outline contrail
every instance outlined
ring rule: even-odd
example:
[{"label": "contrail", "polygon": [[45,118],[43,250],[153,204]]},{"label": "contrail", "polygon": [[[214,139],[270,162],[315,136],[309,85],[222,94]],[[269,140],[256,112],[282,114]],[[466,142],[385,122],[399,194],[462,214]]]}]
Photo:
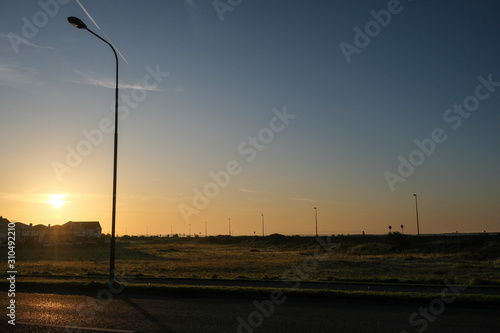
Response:
[{"label": "contrail", "polygon": [[80,2],[79,0],[75,0],[86,14],[91,20],[98,29],[101,30],[100,28],[94,20],[89,13]]},{"label": "contrail", "polygon": [[88,17],[94,24],[102,33],[106,38],[113,46],[124,61],[128,64],[127,60],[124,57],[118,49],[111,41],[110,39],[103,30],[99,27],[95,21],[91,16],[89,13],[80,2],[79,0],[75,0],[82,9],[86,14]]}]

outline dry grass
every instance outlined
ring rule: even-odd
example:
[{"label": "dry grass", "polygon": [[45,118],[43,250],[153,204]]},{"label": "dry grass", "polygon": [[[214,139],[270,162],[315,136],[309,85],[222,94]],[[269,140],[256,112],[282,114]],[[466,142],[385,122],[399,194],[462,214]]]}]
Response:
[{"label": "dry grass", "polygon": [[[299,269],[302,275],[301,280],[322,281],[336,281],[422,283],[441,283],[445,280],[455,281],[462,284],[493,284],[500,285],[500,258],[493,256],[480,259],[472,257],[468,258],[461,253],[431,253],[414,250],[388,252],[384,246],[376,245],[380,254],[373,254],[373,248],[368,252],[365,245],[359,244],[337,250],[325,260],[315,262],[313,254],[317,244],[314,240],[298,243],[256,241],[249,239],[238,241],[234,238],[229,242],[211,242],[206,239],[133,239],[117,242],[116,265],[117,271],[129,276],[144,277],[241,279],[260,280],[264,279],[281,280],[285,272]],[[18,249],[17,267],[19,274],[28,275],[42,274],[88,276],[106,276],[109,268],[109,245],[101,244],[90,247],[80,246]]]}]

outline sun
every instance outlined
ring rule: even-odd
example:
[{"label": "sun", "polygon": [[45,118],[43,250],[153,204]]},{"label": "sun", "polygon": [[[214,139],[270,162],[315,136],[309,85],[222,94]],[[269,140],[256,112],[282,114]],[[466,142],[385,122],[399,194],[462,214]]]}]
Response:
[{"label": "sun", "polygon": [[47,202],[51,204],[57,209],[61,208],[64,204],[64,200],[63,199],[67,196],[63,194],[51,194],[49,198],[50,198]]}]

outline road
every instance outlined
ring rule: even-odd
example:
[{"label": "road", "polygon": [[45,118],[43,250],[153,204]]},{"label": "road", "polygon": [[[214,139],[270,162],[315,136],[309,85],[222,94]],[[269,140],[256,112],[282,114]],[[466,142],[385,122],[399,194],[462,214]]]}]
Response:
[{"label": "road", "polygon": [[[67,295],[43,293],[16,293],[16,327],[9,325],[4,313],[0,327],[1,331],[24,332],[167,332],[288,332],[395,332],[399,333],[405,330],[409,333],[421,331],[430,332],[477,332],[486,333],[500,332],[500,307],[474,308],[446,305],[442,308],[434,308],[435,317],[430,311],[427,319],[419,315],[413,318],[413,327],[409,321],[410,316],[421,308],[428,308],[431,304],[406,304],[372,303],[357,301],[303,301],[286,299],[286,295],[273,295],[271,303],[271,298],[255,300],[251,299],[171,298],[142,295],[128,295],[124,292],[111,299],[100,301],[93,295]],[[2,301],[7,299],[6,293],[2,291]],[[76,329],[64,328],[69,325],[80,328]]]}]

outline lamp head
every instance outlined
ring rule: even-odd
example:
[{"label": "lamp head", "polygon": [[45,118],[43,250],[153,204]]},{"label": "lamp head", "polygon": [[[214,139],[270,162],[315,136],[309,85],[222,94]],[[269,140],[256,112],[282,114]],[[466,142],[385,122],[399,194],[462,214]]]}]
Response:
[{"label": "lamp head", "polygon": [[68,17],[68,22],[70,23],[76,27],[80,29],[86,29],[87,27],[85,23],[81,20],[78,18],[71,16],[72,17]]}]

